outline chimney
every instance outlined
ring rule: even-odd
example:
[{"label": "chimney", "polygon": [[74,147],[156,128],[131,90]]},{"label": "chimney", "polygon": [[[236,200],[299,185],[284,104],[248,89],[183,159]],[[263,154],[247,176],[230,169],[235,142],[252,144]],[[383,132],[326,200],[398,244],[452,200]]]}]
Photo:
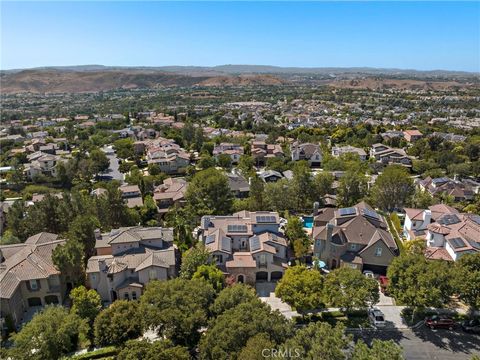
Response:
[{"label": "chimney", "polygon": [[98,240],[102,239],[102,237],[100,229],[99,230],[98,228],[94,230],[95,239]]},{"label": "chimney", "polygon": [[332,240],[332,234],[334,226],[333,224],[329,223],[327,223],[326,227],[327,235],[326,240],[329,242],[333,241]]},{"label": "chimney", "polygon": [[314,216],[318,215],[319,209],[319,202],[314,202],[313,207],[313,216]]},{"label": "chimney", "polygon": [[426,228],[431,222],[431,211],[429,210],[425,210],[423,213],[423,227]]}]

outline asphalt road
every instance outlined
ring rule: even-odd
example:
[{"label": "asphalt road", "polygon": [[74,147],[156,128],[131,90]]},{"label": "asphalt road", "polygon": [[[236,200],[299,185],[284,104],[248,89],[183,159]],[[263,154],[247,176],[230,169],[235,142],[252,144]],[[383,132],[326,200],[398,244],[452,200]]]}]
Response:
[{"label": "asphalt road", "polygon": [[422,326],[417,329],[410,329],[383,331],[379,331],[354,335],[356,339],[361,338],[368,344],[375,338],[383,340],[387,340],[392,339],[403,347],[405,359],[410,360],[470,360],[474,354],[480,355],[480,335],[468,334],[459,329],[452,331],[440,329],[438,330],[431,330]]},{"label": "asphalt road", "polygon": [[113,150],[112,146],[107,146],[102,149],[106,154],[110,162],[110,166],[108,170],[104,173],[100,175],[111,176],[112,178],[113,179],[118,180],[123,183],[124,179],[124,175],[119,171],[119,164],[118,162],[119,160]]}]

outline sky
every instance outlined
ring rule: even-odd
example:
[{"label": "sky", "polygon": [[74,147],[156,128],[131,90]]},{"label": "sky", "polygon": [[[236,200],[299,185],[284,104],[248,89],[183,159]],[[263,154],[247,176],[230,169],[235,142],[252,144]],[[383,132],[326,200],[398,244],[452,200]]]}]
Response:
[{"label": "sky", "polygon": [[307,67],[376,67],[427,70],[442,69],[480,72],[480,2],[297,2],[68,2],[6,2],[1,0],[1,41],[0,69],[6,69],[74,65],[97,64],[115,66],[150,66],[183,65],[210,66],[228,64],[244,64]]}]

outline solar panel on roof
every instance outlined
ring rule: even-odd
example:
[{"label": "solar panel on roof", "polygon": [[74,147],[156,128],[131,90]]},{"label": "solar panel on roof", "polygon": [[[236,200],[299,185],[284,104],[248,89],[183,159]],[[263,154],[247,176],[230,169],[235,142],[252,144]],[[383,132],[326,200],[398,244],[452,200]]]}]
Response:
[{"label": "solar panel on roof", "polygon": [[454,238],[450,240],[450,241],[452,245],[455,249],[461,248],[466,246],[465,242],[460,238]]},{"label": "solar panel on roof", "polygon": [[260,239],[256,236],[251,238],[250,239],[250,251],[255,251],[259,249],[260,249]]},{"label": "solar panel on roof", "polygon": [[476,224],[480,225],[480,216],[478,215],[473,215],[471,218],[471,220],[475,222]]},{"label": "solar panel on roof", "polygon": [[209,235],[211,236],[207,236],[205,242],[205,244],[209,244],[214,242],[215,240],[215,235]]},{"label": "solar panel on roof", "polygon": [[438,222],[441,224],[446,225],[451,225],[460,222],[460,220],[457,215],[453,214],[446,214],[440,218]]},{"label": "solar panel on roof", "polygon": [[339,209],[339,212],[340,216],[343,216],[356,214],[356,209],[352,207],[348,208],[343,208]]},{"label": "solar panel on roof", "polygon": [[258,216],[256,217],[257,223],[275,223],[276,221],[276,220],[275,216],[267,215],[261,215],[263,216]]},{"label": "solar panel on roof", "polygon": [[380,218],[378,214],[374,211],[366,208],[364,209],[363,210],[363,214],[367,216],[375,219],[379,219]]},{"label": "solar panel on roof", "polygon": [[235,232],[242,233],[247,232],[247,227],[246,225],[242,225],[232,224],[227,226],[227,231],[230,232]]}]

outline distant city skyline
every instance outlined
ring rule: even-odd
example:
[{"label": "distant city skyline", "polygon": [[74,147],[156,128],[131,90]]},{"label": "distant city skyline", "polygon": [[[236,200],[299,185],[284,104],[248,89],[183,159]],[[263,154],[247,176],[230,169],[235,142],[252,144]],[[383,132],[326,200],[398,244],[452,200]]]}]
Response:
[{"label": "distant city skyline", "polygon": [[51,66],[65,66],[95,64],[110,66],[211,66],[229,64],[269,65],[287,67],[364,67],[427,70],[451,70],[480,72],[480,2],[218,2],[7,2],[1,1],[1,70]]}]

